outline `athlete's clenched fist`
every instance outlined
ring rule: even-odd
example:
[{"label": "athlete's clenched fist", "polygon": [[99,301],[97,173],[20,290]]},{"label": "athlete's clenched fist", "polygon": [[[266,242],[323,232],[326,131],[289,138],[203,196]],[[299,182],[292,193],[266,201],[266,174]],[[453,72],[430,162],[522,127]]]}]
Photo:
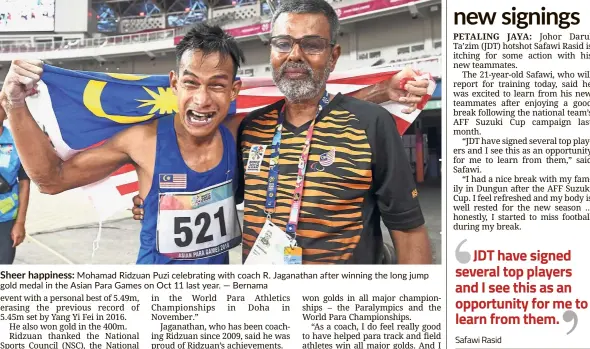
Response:
[{"label": "athlete's clenched fist", "polygon": [[43,62],[39,60],[13,60],[8,73],[6,76],[2,90],[1,97],[2,105],[7,109],[24,106],[26,98],[34,93],[34,88],[41,78],[43,71]]}]

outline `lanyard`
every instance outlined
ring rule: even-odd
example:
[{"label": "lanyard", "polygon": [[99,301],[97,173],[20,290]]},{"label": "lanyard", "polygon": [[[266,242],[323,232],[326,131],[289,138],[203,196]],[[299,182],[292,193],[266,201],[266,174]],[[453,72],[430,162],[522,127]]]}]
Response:
[{"label": "lanyard", "polygon": [[[307,135],[299,161],[297,177],[286,233],[295,235],[299,219],[299,212],[301,204],[307,162],[315,123],[319,115],[323,109],[329,102],[329,95],[326,90],[318,105],[318,110],[308,129]],[[283,106],[278,118],[275,134],[272,141],[272,146],[269,168],[269,174],[265,207],[267,214],[267,218],[269,219],[276,206],[276,197],[279,175],[279,158],[283,124],[285,117],[285,106]]]}]

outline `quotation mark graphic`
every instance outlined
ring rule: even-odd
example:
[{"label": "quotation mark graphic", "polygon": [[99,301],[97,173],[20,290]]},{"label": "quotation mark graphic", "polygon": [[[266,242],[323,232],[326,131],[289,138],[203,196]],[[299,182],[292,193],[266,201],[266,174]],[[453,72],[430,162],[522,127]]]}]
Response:
[{"label": "quotation mark graphic", "polygon": [[455,252],[455,256],[458,262],[462,264],[466,264],[470,262],[471,258],[471,256],[469,252],[464,251],[460,251],[461,248],[463,244],[467,242],[467,239],[464,239],[456,248]]},{"label": "quotation mark graphic", "polygon": [[569,332],[568,331],[566,335],[568,335],[573,332],[576,328],[578,323],[578,318],[577,313],[571,310],[568,310],[563,313],[563,319],[565,322],[569,322],[573,321],[573,325]]}]

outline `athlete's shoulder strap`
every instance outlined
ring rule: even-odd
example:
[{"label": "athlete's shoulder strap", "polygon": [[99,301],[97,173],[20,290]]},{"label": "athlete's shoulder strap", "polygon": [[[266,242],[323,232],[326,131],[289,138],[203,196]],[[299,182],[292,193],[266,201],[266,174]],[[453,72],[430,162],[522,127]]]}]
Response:
[{"label": "athlete's shoulder strap", "polygon": [[157,131],[158,135],[168,133],[171,127],[173,128],[174,116],[165,116],[158,119]]}]

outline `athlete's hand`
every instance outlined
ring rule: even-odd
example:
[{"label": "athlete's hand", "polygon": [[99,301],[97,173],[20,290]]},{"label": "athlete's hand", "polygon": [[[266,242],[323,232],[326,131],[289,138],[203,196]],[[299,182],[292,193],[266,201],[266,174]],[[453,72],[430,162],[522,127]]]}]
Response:
[{"label": "athlete's hand", "polygon": [[401,84],[404,78],[408,78],[412,79],[418,75],[409,67],[407,67],[395,75],[389,80],[388,89],[388,95],[390,100],[404,104],[409,107],[402,111],[409,114],[416,110],[417,106],[428,92],[429,80],[418,80],[420,81],[408,80],[402,87]]},{"label": "athlete's hand", "polygon": [[43,71],[43,62],[39,60],[13,60],[6,76],[2,90],[2,105],[7,108],[20,107],[25,106],[25,98],[36,93],[35,87],[41,78]]},{"label": "athlete's hand", "polygon": [[142,206],[143,204],[143,199],[138,195],[137,195],[133,197],[133,205],[134,205],[132,209],[133,217],[136,220],[143,220],[144,214],[144,210]]},{"label": "athlete's hand", "polygon": [[25,224],[20,222],[15,222],[11,230],[11,237],[13,241],[13,245],[12,247],[14,248],[20,245],[24,240],[26,235]]}]

